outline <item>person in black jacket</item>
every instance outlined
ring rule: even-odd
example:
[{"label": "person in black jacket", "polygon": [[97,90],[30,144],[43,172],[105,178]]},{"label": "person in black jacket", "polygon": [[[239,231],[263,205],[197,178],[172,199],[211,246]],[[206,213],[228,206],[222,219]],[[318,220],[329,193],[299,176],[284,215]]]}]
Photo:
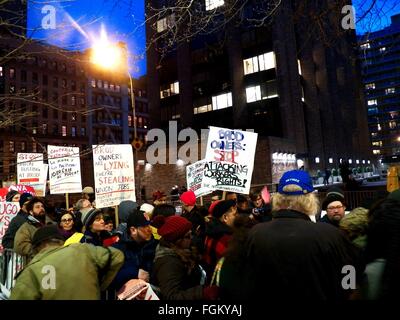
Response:
[{"label": "person in black jacket", "polygon": [[364,267],[360,260],[360,251],[336,228],[328,224],[311,222],[310,216],[318,212],[318,201],[314,191],[311,178],[307,172],[298,170],[285,172],[279,183],[278,192],[272,197],[273,221],[266,223],[261,223],[253,227],[246,244],[247,259],[244,273],[245,279],[243,287],[243,299],[255,298],[259,297],[266,301],[271,300],[294,301],[303,300],[307,301],[324,300],[343,300],[348,298],[352,290],[342,287],[342,281],[347,274],[343,272],[345,266],[352,266],[355,271],[354,277],[362,274]]},{"label": "person in black jacket", "polygon": [[2,244],[4,248],[9,249],[13,249],[14,245],[14,241],[15,235],[18,230],[24,223],[28,221],[29,213],[27,212],[26,205],[33,196],[29,193],[23,193],[20,197],[19,203],[20,205],[20,209],[16,216],[12,219],[8,228],[6,231],[2,240]]}]

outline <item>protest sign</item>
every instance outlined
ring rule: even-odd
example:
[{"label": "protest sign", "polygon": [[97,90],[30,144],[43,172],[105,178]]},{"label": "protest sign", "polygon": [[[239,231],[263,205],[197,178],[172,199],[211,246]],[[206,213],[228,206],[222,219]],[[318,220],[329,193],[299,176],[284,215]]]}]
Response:
[{"label": "protest sign", "polygon": [[210,127],[205,158],[206,162],[205,166],[203,182],[203,187],[215,190],[220,190],[240,193],[249,194],[254,163],[254,159],[257,141],[257,133],[238,130],[215,127]]},{"label": "protest sign", "polygon": [[10,185],[9,187],[1,188],[0,189],[0,201],[6,201],[6,196],[8,192],[13,190],[17,191],[21,194],[25,193],[29,193],[34,196],[36,196],[36,193],[33,187],[26,185]]},{"label": "protest sign", "polygon": [[77,147],[53,146],[49,145],[48,148],[49,175],[50,185],[50,193],[53,194],[76,193],[82,192],[80,165],[79,148]]},{"label": "protest sign", "polygon": [[8,228],[11,221],[17,214],[20,208],[19,203],[17,202],[0,202],[0,252],[2,251],[2,247],[1,245],[2,239],[5,233]]},{"label": "protest sign", "polygon": [[39,153],[17,153],[17,174],[18,184],[28,185],[32,186],[35,190],[37,196],[44,196],[46,190],[42,187],[44,186],[47,178],[47,165],[43,164],[43,154]]},{"label": "protest sign", "polygon": [[132,147],[130,144],[121,144],[117,145],[93,145],[93,156],[94,172],[96,203],[96,207],[99,208],[114,206],[119,205],[121,201],[129,200],[136,201],[135,190],[134,165]]},{"label": "protest sign", "polygon": [[206,195],[212,192],[212,190],[204,187],[202,185],[204,173],[204,168],[206,161],[202,160],[198,161],[193,164],[187,166],[186,168],[187,190],[191,190],[195,193],[196,197],[200,197],[204,195]]}]

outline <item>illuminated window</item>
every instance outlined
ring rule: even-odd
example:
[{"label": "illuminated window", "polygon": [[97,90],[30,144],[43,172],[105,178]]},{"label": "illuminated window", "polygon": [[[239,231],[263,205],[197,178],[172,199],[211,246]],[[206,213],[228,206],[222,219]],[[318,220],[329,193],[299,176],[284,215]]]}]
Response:
[{"label": "illuminated window", "polygon": [[33,153],[37,152],[37,145],[34,141],[32,144],[32,152],[35,152]]},{"label": "illuminated window", "polygon": [[71,97],[71,105],[74,106],[76,105],[76,97],[77,96],[73,95]]},{"label": "illuminated window", "polygon": [[14,141],[9,141],[9,152],[13,152],[11,153],[15,152],[15,145]]},{"label": "illuminated window", "polygon": [[219,7],[224,5],[224,0],[205,0],[206,10],[212,10]]},{"label": "illuminated window", "polygon": [[377,100],[375,99],[371,100],[368,100],[368,103],[366,103],[370,106],[371,105],[377,105]]},{"label": "illuminated window", "polygon": [[377,126],[378,131],[381,131],[382,129],[381,125],[378,123]]},{"label": "illuminated window", "polygon": [[395,88],[391,87],[393,88],[389,88],[385,89],[385,94],[388,95],[386,94],[391,94],[395,93]]},{"label": "illuminated window", "polygon": [[9,78],[11,79],[15,79],[15,69],[14,68],[10,68],[9,71]]},{"label": "illuminated window", "polygon": [[66,126],[62,126],[62,136],[65,136],[63,137],[67,136],[67,127]]},{"label": "illuminated window", "polygon": [[301,64],[299,59],[297,59],[298,69],[299,75],[303,75],[302,74]]},{"label": "illuminated window", "polygon": [[0,66],[0,77],[3,77],[3,68],[4,67]]},{"label": "illuminated window", "polygon": [[367,43],[362,44],[361,43],[360,48],[364,50],[366,49],[369,49],[370,48],[370,44],[368,41]]},{"label": "illuminated window", "polygon": [[372,132],[371,135],[371,137],[377,137],[378,133],[376,132]]},{"label": "illuminated window", "polygon": [[97,80],[93,79],[91,81],[91,85],[94,89],[96,86],[96,81]]},{"label": "illuminated window", "polygon": [[232,106],[232,96],[231,92],[223,94],[217,96],[213,96],[212,99],[212,104],[213,110],[217,110],[226,108]]},{"label": "illuminated window", "polygon": [[396,121],[389,121],[389,128],[392,129],[396,128],[397,124]]},{"label": "illuminated window", "polygon": [[365,89],[375,89],[375,83],[370,83],[365,85]]},{"label": "illuminated window", "polygon": [[250,87],[246,88],[246,99],[247,103],[249,103],[261,100],[261,90],[259,84],[258,86]]},{"label": "illuminated window", "polygon": [[48,127],[47,124],[42,124],[42,134],[45,135],[46,135],[48,131]]},{"label": "illuminated window", "polygon": [[72,126],[74,127],[71,127],[71,133],[72,137],[75,137],[76,135],[76,127]]},{"label": "illuminated window", "polygon": [[383,47],[378,50],[382,53],[386,51],[386,47]]},{"label": "illuminated window", "polygon": [[245,75],[261,71],[272,69],[276,67],[275,56],[274,51],[243,60],[244,68],[244,73]]},{"label": "illuminated window", "polygon": [[173,95],[179,94],[179,82],[175,82],[173,83],[172,83],[167,86],[162,86],[160,90],[160,98],[162,99],[170,96]]},{"label": "illuminated window", "polygon": [[21,142],[21,151],[26,151],[26,142],[22,141],[24,142]]},{"label": "illuminated window", "polygon": [[164,31],[173,26],[174,26],[175,22],[175,15],[173,14],[170,15],[161,19],[157,21],[156,26],[158,34],[159,33]]},{"label": "illuminated window", "polygon": [[208,105],[205,105],[197,107],[194,108],[194,114],[203,113],[207,112],[212,111],[212,105],[210,104],[206,104]]},{"label": "illuminated window", "polygon": [[371,145],[375,146],[382,147],[382,141],[376,141],[371,143],[373,144]]},{"label": "illuminated window", "polygon": [[381,153],[380,150],[374,149],[373,152],[373,154],[380,154]]}]

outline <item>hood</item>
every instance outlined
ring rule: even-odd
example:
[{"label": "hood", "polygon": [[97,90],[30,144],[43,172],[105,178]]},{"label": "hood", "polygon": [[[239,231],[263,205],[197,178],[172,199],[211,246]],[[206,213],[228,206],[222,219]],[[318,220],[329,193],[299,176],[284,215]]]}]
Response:
[{"label": "hood", "polygon": [[232,228],[219,220],[220,219],[213,218],[206,226],[205,234],[210,237],[213,238],[218,238],[226,234],[232,234],[233,232]]},{"label": "hood", "polygon": [[127,221],[129,214],[138,208],[138,204],[135,202],[130,200],[126,200],[121,202],[118,209],[119,222],[122,223],[127,222]]},{"label": "hood", "polygon": [[155,259],[153,260],[156,260],[162,257],[169,256],[177,256],[177,255],[173,249],[162,246],[160,244],[156,246]]},{"label": "hood", "polygon": [[27,218],[28,222],[33,225],[37,226],[41,226],[44,224],[33,216],[31,215],[30,214]]}]

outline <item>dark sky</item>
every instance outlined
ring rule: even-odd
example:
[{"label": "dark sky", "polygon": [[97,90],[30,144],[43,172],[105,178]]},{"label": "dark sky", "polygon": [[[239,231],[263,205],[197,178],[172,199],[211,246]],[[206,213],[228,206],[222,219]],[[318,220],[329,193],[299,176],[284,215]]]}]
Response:
[{"label": "dark sky", "polygon": [[[58,46],[76,49],[84,49],[90,46],[90,37],[100,35],[101,25],[104,25],[110,40],[127,42],[130,55],[130,71],[134,78],[146,74],[145,56],[144,5],[144,0],[63,0],[57,1],[37,0],[29,1],[28,16],[28,27],[32,36]],[[400,2],[396,0],[377,0],[375,6],[357,26],[357,33],[361,33],[378,30],[390,24],[390,16],[400,12]],[[56,14],[56,24],[55,29],[42,30],[41,23],[47,12],[42,13],[42,7],[47,4],[54,6]],[[369,8],[373,0],[353,0],[356,10],[356,17],[360,18]],[[70,21],[76,21],[75,26],[80,26],[82,32],[78,32],[79,27],[73,27],[74,23]]]}]

